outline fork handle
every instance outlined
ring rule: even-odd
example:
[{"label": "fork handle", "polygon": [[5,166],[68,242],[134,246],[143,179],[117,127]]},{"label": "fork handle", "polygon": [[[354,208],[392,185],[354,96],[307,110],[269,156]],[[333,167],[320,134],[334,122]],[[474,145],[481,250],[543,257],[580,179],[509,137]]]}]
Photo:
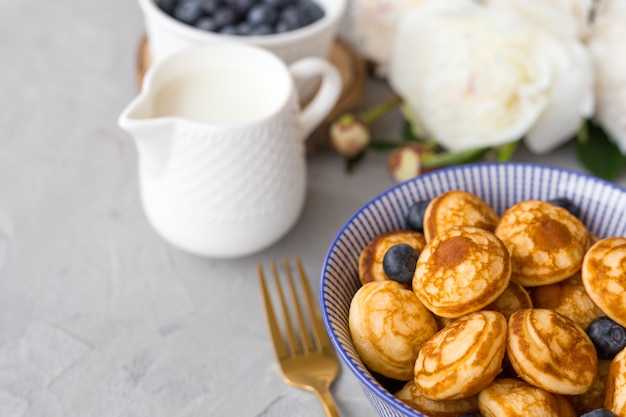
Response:
[{"label": "fork handle", "polygon": [[328,417],[340,417],[339,413],[334,400],[329,389],[327,388],[321,388],[314,391],[316,395],[320,401]]}]

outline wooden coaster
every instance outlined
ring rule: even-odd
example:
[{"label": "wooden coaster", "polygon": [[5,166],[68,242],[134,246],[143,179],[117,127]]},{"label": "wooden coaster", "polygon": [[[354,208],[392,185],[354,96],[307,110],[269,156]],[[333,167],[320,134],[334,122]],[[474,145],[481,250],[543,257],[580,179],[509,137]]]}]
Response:
[{"label": "wooden coaster", "polygon": [[[337,39],[333,45],[328,59],[339,70],[343,84],[342,92],[338,102],[322,124],[315,129],[307,139],[307,153],[328,145],[328,130],[330,125],[337,117],[346,112],[355,109],[360,100],[367,76],[367,64],[345,41]],[[140,41],[137,53],[137,83],[140,88],[146,71],[151,63],[150,51],[147,38],[144,34]]]}]

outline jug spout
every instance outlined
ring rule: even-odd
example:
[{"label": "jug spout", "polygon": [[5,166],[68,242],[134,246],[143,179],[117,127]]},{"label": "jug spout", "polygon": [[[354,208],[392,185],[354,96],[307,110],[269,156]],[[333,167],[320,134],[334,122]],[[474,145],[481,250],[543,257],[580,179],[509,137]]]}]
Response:
[{"label": "jug spout", "polygon": [[141,94],[132,101],[121,114],[118,121],[119,126],[130,134],[133,139],[139,155],[139,165],[140,169],[143,173],[157,178],[163,176],[166,170],[171,149],[172,141],[172,121],[162,117],[155,117],[152,113],[152,105],[145,95]]}]

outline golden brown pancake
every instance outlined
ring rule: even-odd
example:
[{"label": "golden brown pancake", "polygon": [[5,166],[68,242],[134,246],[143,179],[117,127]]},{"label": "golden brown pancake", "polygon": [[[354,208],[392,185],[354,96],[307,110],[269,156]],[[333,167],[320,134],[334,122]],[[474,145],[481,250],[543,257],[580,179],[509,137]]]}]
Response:
[{"label": "golden brown pancake", "polygon": [[606,388],[606,380],[611,360],[599,360],[598,365],[598,372],[596,378],[587,392],[579,395],[568,396],[570,401],[578,416],[589,412],[595,409],[604,407],[604,403]]},{"label": "golden brown pancake", "polygon": [[611,237],[600,240],[589,249],[584,258],[581,274],[583,284],[588,295],[599,308],[609,317],[622,326],[626,326],[626,238],[620,237]]},{"label": "golden brown pancake", "polygon": [[618,353],[611,362],[607,373],[604,404],[604,408],[610,410],[619,416],[626,416],[626,349]]},{"label": "golden brown pancake", "polygon": [[508,320],[513,313],[521,309],[533,307],[532,301],[526,289],[516,282],[510,281],[508,286],[502,294],[494,301],[484,308],[487,310],[492,310],[501,312],[505,317]]},{"label": "golden brown pancake", "polygon": [[477,227],[462,226],[450,228],[440,234],[426,245],[419,256],[412,284],[413,290],[428,309],[442,317],[455,318],[483,308],[499,297],[508,286],[511,272],[511,266],[509,254],[502,241],[489,231]]},{"label": "golden brown pancake", "polygon": [[414,409],[430,417],[456,417],[460,414],[465,413],[474,413],[478,412],[478,399],[477,395],[465,398],[454,400],[444,400],[438,401],[429,399],[421,394],[415,385],[413,381],[408,381],[401,390],[395,393],[395,397]]},{"label": "golden brown pancake", "polygon": [[564,396],[551,393],[520,380],[508,378],[498,378],[478,395],[478,403],[481,414],[486,417],[573,417],[577,416],[572,406]]},{"label": "golden brown pancake", "polygon": [[433,400],[451,400],[471,397],[490,384],[501,370],[501,364],[505,353],[507,326],[506,320],[502,314],[494,311],[479,311],[459,318],[440,331],[422,345],[415,363],[414,382],[418,391],[424,396]]},{"label": "golden brown pancake", "polygon": [[566,279],[580,270],[584,254],[588,246],[589,234],[582,222],[565,209],[544,201],[528,200],[512,205],[502,216],[495,230],[495,234],[504,242],[510,252],[512,264],[512,272],[511,279],[526,287],[551,284]]},{"label": "golden brown pancake", "polygon": [[380,235],[371,240],[361,253],[359,260],[359,277],[362,284],[373,281],[379,281],[388,279],[384,272],[382,263],[385,254],[389,248],[397,244],[403,243],[412,246],[419,254],[423,248],[426,242],[423,234],[416,231],[401,230],[389,232]]},{"label": "golden brown pancake", "polygon": [[431,240],[440,233],[451,227],[458,226],[474,226],[493,232],[499,219],[497,213],[484,201],[474,194],[465,191],[453,190],[440,195],[433,199],[428,205],[424,214],[424,233],[427,242]]},{"label": "golden brown pancake", "polygon": [[534,307],[554,310],[565,316],[570,318],[582,328],[586,330],[589,324],[596,318],[605,314],[596,306],[587,293],[580,279],[580,273],[576,273],[575,276],[560,282],[543,286],[534,287],[530,290],[530,294]]},{"label": "golden brown pancake", "polygon": [[386,280],[367,283],[360,288],[352,299],[349,312],[349,327],[354,345],[364,363],[369,369],[386,377],[402,381],[411,379],[416,358],[421,345],[437,331],[437,324],[432,315],[423,305],[411,290],[406,289],[396,281]]},{"label": "golden brown pancake", "polygon": [[597,354],[594,345],[583,329],[572,320],[552,310],[535,308],[520,310],[509,318],[508,330],[507,354],[511,364],[519,376],[527,382],[552,393],[574,395],[584,393],[589,389],[596,377],[598,366]]}]

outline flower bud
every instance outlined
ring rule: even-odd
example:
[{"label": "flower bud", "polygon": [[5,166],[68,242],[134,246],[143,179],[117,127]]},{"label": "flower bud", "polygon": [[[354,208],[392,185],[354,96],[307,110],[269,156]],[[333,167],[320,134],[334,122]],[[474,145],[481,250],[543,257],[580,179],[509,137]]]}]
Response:
[{"label": "flower bud", "polygon": [[414,145],[405,145],[393,151],[388,160],[388,170],[392,178],[398,183],[403,182],[420,175],[424,170],[422,159],[422,155],[425,151],[421,147]]},{"label": "flower bud", "polygon": [[361,118],[353,114],[349,113],[344,115],[331,124],[330,130],[330,143],[337,153],[346,157],[354,157],[366,149],[370,142],[371,137],[369,127]]}]

